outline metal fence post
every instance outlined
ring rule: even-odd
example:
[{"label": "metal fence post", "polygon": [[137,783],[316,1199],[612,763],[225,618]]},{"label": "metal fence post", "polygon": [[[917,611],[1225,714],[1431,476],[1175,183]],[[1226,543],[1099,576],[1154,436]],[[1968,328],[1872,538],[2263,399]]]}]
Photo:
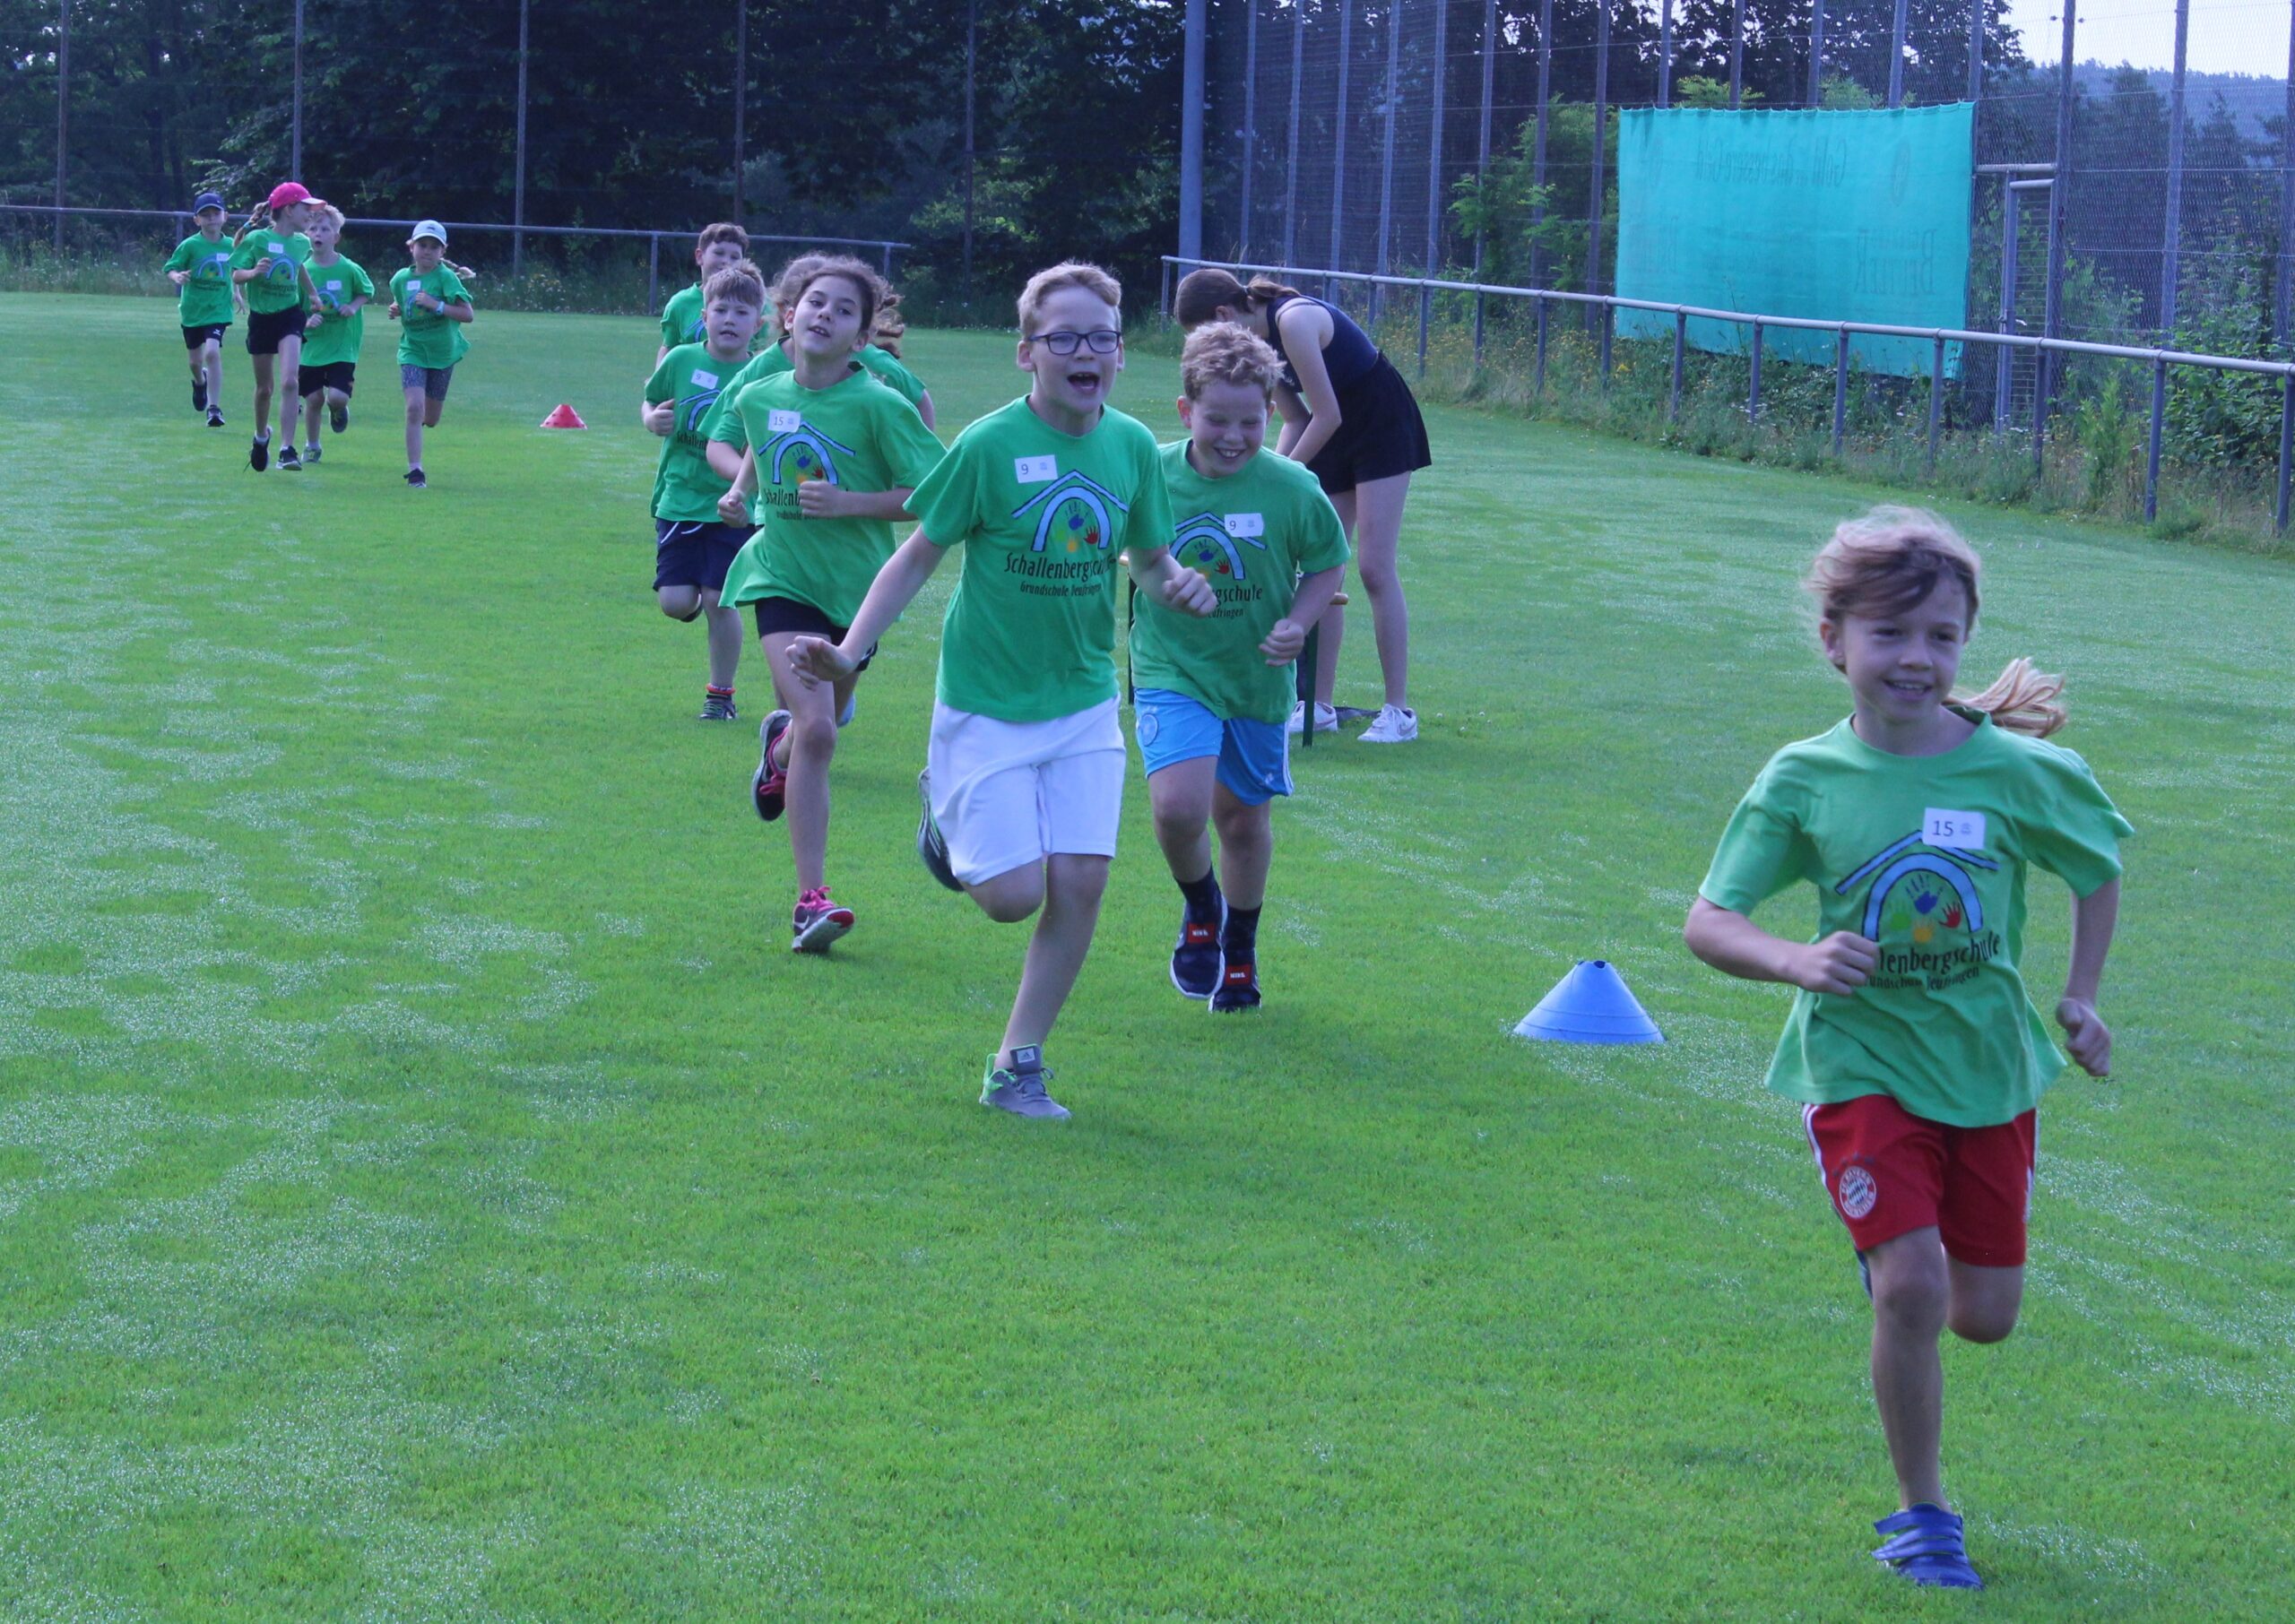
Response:
[{"label": "metal fence post", "polygon": [[[1399,73],[1399,47],[1402,30],[1403,7],[1399,0],[1391,0],[1385,20],[1388,48],[1381,140],[1381,185],[1375,271],[1381,278],[1391,272],[1390,253],[1395,136],[1400,93]],[[1369,287],[1368,306],[1370,330],[1376,332],[1383,294],[1382,283],[1373,282]]]},{"label": "metal fence post", "polygon": [[975,131],[978,0],[967,0],[966,31],[963,156],[964,172],[964,210],[960,268],[961,286],[968,311],[974,293],[974,266],[975,231],[976,154]]},{"label": "metal fence post", "polygon": [[1980,101],[1983,79],[1982,72],[1985,25],[1989,11],[1988,0],[1970,0],[1970,45],[1967,99],[1973,106]]},{"label": "metal fence post", "polygon": [[1249,259],[1251,226],[1252,192],[1257,145],[1256,102],[1258,0],[1244,0],[1245,47],[1243,77],[1243,125],[1236,255],[1240,259]]},{"label": "metal fence post", "polygon": [[1431,308],[1431,290],[1422,286],[1420,290],[1417,325],[1416,362],[1417,375],[1423,379],[1426,367]]},{"label": "metal fence post", "polygon": [[2164,358],[2155,358],[2152,367],[2152,385],[2147,443],[2146,472],[2143,507],[2145,522],[2150,523],[2157,519],[2159,482],[2164,414],[2167,393],[2167,363]]},{"label": "metal fence post", "polygon": [[1597,32],[1586,291],[1596,293],[1602,291],[1602,217],[1606,186],[1605,150],[1611,10],[1613,0],[1596,0]]},{"label": "metal fence post", "polygon": [[1936,461],[1941,427],[1945,340],[1940,335],[1933,340],[1929,381],[1930,384],[1928,406],[1926,468],[1932,472]]},{"label": "metal fence post", "polygon": [[299,178],[302,172],[303,48],[304,35],[304,0],[295,0],[292,19],[291,53],[291,96],[290,173]]},{"label": "metal fence post", "polygon": [[[1430,277],[1439,275],[1442,263],[1441,246],[1442,186],[1443,132],[1446,110],[1447,49],[1447,15],[1451,0],[1434,0],[1435,23],[1431,73],[1432,82],[1426,246],[1423,273]],[[1422,291],[1422,325],[1425,315],[1425,295]]]},{"label": "metal fence post", "polygon": [[1757,422],[1760,409],[1763,331],[1762,324],[1757,320],[1751,324],[1749,381],[1747,413],[1749,422]]},{"label": "metal fence post", "polygon": [[[1342,259],[1347,136],[1351,113],[1349,89],[1351,64],[1351,19],[1354,6],[1343,3],[1338,6],[1339,26],[1339,59],[1333,120],[1333,179],[1328,265],[1333,269],[1344,269]],[[1335,290],[1332,282],[1326,278],[1322,291],[1328,300]]]},{"label": "metal fence post", "polygon": [[2181,212],[2185,139],[2185,111],[2190,0],[2177,0],[2170,94],[2166,204],[2161,270],[2160,328],[2165,342],[2171,342],[2178,319]]},{"label": "metal fence post", "polygon": [[[58,0],[59,21],[56,54],[57,96],[56,104],[56,148],[53,239],[55,251],[59,255],[63,252],[65,199],[67,181],[68,108],[70,73],[69,60],[71,0]],[[2291,93],[2291,108],[2295,109],[2295,92]]]},{"label": "metal fence post", "polygon": [[1178,187],[1178,254],[1186,259],[1202,255],[1205,68],[1208,24],[1208,0],[1185,0]]},{"label": "metal fence post", "polygon": [[2295,471],[2295,371],[2282,376],[2282,395],[2274,519],[2274,533],[2283,535],[2288,531],[2290,515],[2291,471]]},{"label": "metal fence post", "polygon": [[[1491,139],[1496,47],[1496,0],[1485,0],[1480,69],[1480,106],[1476,172],[1478,203],[1487,203],[1480,190],[1486,181]],[[1484,278],[1486,230],[1478,210],[1474,247],[1473,270],[1477,282]],[[1477,357],[1479,363],[1482,335],[1483,296],[1477,294]]]},{"label": "metal fence post", "polygon": [[1744,34],[1743,19],[1743,0],[1732,0],[1730,14],[1729,76],[1728,108],[1735,111],[1741,106]]},{"label": "metal fence post", "polygon": [[660,238],[658,233],[649,233],[649,251],[647,309],[649,314],[656,312],[661,308],[658,292]]},{"label": "metal fence post", "polygon": [[1545,393],[1549,331],[1548,302],[1543,296],[1536,299],[1536,354],[1534,377],[1534,397],[1542,397]]},{"label": "metal fence post", "polygon": [[527,116],[529,51],[529,0],[520,0],[514,168],[513,247],[513,280],[522,277],[527,155]]},{"label": "metal fence post", "polygon": [[1598,308],[1599,324],[1598,354],[1599,376],[1602,388],[1606,391],[1612,373],[1613,339],[1615,307],[1604,301]]},{"label": "metal fence post", "polygon": [[734,109],[732,141],[732,217],[735,223],[745,225],[746,108],[749,71],[747,47],[749,0],[736,0]]},{"label": "metal fence post", "polygon": [[1834,395],[1832,430],[1832,451],[1836,459],[1841,455],[1844,449],[1850,339],[1848,328],[1844,325],[1837,333],[1834,374]]},{"label": "metal fence post", "polygon": [[[2295,341],[2295,0],[2291,0],[2287,99],[2281,153],[2281,203],[2279,220],[2279,258],[2273,336],[2283,350]],[[2281,530],[2284,530],[2284,482],[2282,479]]]},{"label": "metal fence post", "polygon": [[1887,97],[1887,106],[1893,109],[1902,106],[1904,58],[1908,24],[1908,0],[1895,0],[1893,14]]},{"label": "metal fence post", "polygon": [[1303,6],[1294,6],[1286,151],[1282,261],[1286,266],[1295,261],[1295,214],[1301,126],[1301,97],[1305,25]]},{"label": "metal fence post", "polygon": [[[2051,339],[2062,336],[2061,294],[2066,253],[2066,203],[2071,179],[2076,52],[2075,30],[2078,6],[2066,3],[2062,9],[2062,61],[2059,82],[2055,164],[2048,190],[2048,253],[2043,335]],[[2036,383],[2036,419],[2043,422],[2062,368],[2053,351],[2044,351]],[[2040,453],[2037,431],[2035,442],[2036,464]]]},{"label": "metal fence post", "polygon": [[1675,315],[1668,410],[1668,420],[1678,423],[1684,374],[1686,315],[1677,309]]},{"label": "metal fence post", "polygon": [[1824,0],[1814,0],[1809,45],[1809,65],[1806,105],[1813,108],[1822,107],[1822,88],[1825,12]]},{"label": "metal fence post", "polygon": [[1173,281],[1176,267],[1167,259],[1162,265],[1159,281],[1159,315],[1167,324],[1171,317]]},{"label": "metal fence post", "polygon": [[[2014,332],[2015,287],[2018,272],[2017,190],[2010,175],[2003,173],[2001,191],[2003,217],[1999,307],[1999,332],[2005,336]],[[2005,434],[2010,427],[2013,387],[2013,346],[2002,345],[1996,350],[1993,424],[1996,431]]]},{"label": "metal fence post", "polygon": [[[1553,0],[1540,0],[1538,28],[1539,51],[1534,134],[1532,228],[1543,225],[1546,213],[1543,198],[1547,176],[1548,142],[1553,37]],[[1534,234],[1530,253],[1530,278],[1534,285],[1543,278],[1543,251]],[[2291,96],[2291,108],[2295,108],[2295,96]]]}]

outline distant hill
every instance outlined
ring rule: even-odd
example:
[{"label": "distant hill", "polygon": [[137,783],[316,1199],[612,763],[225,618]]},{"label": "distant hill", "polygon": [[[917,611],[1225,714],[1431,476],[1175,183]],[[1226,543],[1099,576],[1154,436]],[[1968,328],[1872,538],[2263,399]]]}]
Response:
[{"label": "distant hill", "polygon": [[[2195,124],[2205,118],[2219,95],[2236,119],[2243,135],[2256,142],[2276,141],[2286,113],[2288,89],[2285,78],[2230,73],[2187,72],[2186,79],[2187,117]],[[2091,96],[2103,91],[2120,65],[2086,60],[2075,69],[2080,84]],[[2166,68],[2143,70],[2164,102],[2169,94],[2171,76]]]}]

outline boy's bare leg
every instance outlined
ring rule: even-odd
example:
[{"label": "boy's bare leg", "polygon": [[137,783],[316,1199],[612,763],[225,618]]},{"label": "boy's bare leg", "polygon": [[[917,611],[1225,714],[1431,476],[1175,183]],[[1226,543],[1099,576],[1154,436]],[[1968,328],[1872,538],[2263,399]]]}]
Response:
[{"label": "boy's bare leg", "polygon": [[1217,757],[1201,757],[1169,764],[1148,778],[1155,834],[1174,879],[1189,885],[1211,873],[1214,860],[1208,830],[1213,810]]},{"label": "boy's bare leg", "polygon": [[1020,983],[997,1058],[998,1066],[1010,1066],[1015,1048],[1044,1043],[1077,980],[1094,934],[1110,867],[1109,858],[1058,852],[1047,858],[1043,866],[1043,910],[1026,949]]},{"label": "boy's bare leg", "polygon": [[[721,607],[715,589],[703,589],[700,598],[706,621],[708,649],[709,681],[712,687],[730,691],[734,686],[740,657],[743,635],[739,608]],[[781,687],[779,673],[775,672],[776,690]]]},{"label": "boy's bare leg", "polygon": [[304,438],[307,444],[316,445],[318,441],[321,414],[326,393],[323,389],[303,398]]},{"label": "boy's bare leg", "polygon": [[1213,817],[1219,834],[1219,852],[1223,891],[1231,908],[1256,910],[1263,906],[1272,853],[1271,802],[1252,806],[1243,803],[1223,785],[1217,785],[1213,799]]},{"label": "boy's bare leg", "polygon": [[423,388],[418,385],[403,388],[405,410],[405,446],[409,469],[420,468],[421,464],[424,429],[426,426],[426,404]]},{"label": "boy's bare leg", "polygon": [[212,341],[203,348],[204,365],[207,384],[207,396],[211,410],[220,410],[220,400],[222,384],[222,375],[220,343]]}]

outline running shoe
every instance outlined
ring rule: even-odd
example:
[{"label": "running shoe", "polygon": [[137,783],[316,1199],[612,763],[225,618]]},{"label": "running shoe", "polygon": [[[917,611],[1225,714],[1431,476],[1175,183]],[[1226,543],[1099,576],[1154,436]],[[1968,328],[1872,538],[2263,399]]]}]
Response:
[{"label": "running shoe", "polygon": [[419,468],[411,468],[404,476],[404,481],[410,488],[427,488],[427,479],[422,469]]},{"label": "running shoe", "polygon": [[203,378],[193,381],[191,386],[192,399],[195,413],[204,412],[208,408],[205,382]]},{"label": "running shoe", "polygon": [[259,437],[251,441],[249,455],[249,464],[254,471],[262,471],[267,468],[269,461],[269,447],[267,438]]},{"label": "running shoe", "polygon": [[225,427],[225,419],[221,409],[211,404],[207,412],[206,425],[211,428],[218,428]]},{"label": "running shoe", "polygon": [[296,445],[290,440],[281,447],[278,461],[281,471],[300,471],[302,463]]},{"label": "running shoe", "polygon": [[1031,1044],[1016,1049],[1011,1067],[998,1067],[995,1056],[990,1056],[979,1103],[1026,1118],[1055,1120],[1067,1120],[1072,1114],[1048,1095],[1045,1085],[1052,1074],[1043,1067],[1040,1046]]},{"label": "running shoe", "polygon": [[1871,1552],[1875,1559],[1892,1567],[1916,1585],[1927,1586],[1980,1590],[1985,1586],[1965,1554],[1962,1516],[1925,1501],[1875,1522],[1875,1532],[1892,1536]]},{"label": "running shoe", "polygon": [[[1315,705],[1315,730],[1318,734],[1335,733],[1338,730],[1338,718],[1336,710],[1329,704],[1318,701]],[[1296,737],[1303,732],[1303,702],[1295,702],[1286,727],[1286,732]]]},{"label": "running shoe", "polygon": [[727,721],[738,720],[738,711],[732,695],[712,692],[706,692],[704,705],[697,719],[706,721]]},{"label": "running shoe", "polygon": [[1257,1010],[1261,1005],[1261,996],[1256,978],[1255,964],[1250,962],[1224,962],[1217,987],[1209,998],[1208,1006],[1212,1013],[1238,1013]]},{"label": "running shoe", "polygon": [[847,695],[848,695],[836,719],[836,724],[840,729],[851,725],[857,712],[857,687]]},{"label": "running shoe", "polygon": [[347,402],[330,402],[329,410],[331,431],[339,435],[347,429],[351,419]]},{"label": "running shoe", "polygon": [[761,761],[752,778],[752,807],[763,821],[775,821],[781,816],[785,804],[786,768],[774,763],[774,749],[782,735],[792,722],[792,713],[777,708],[766,718],[760,727]]},{"label": "running shoe", "polygon": [[303,449],[302,459],[306,465],[318,463],[322,458],[322,446],[316,442],[308,443]]},{"label": "running shoe", "polygon": [[1370,725],[1359,737],[1361,743],[1390,744],[1415,741],[1418,735],[1418,724],[1416,711],[1392,704],[1384,704]]},{"label": "running shoe", "polygon": [[826,886],[803,892],[793,911],[792,948],[793,952],[825,954],[834,942],[851,930],[856,920],[852,908],[833,902]]},{"label": "running shoe", "polygon": [[1209,998],[1220,985],[1223,957],[1219,940],[1225,924],[1225,903],[1222,897],[1217,920],[1199,923],[1183,910],[1182,928],[1170,961],[1170,978],[1174,987],[1185,997],[1197,999]]},{"label": "running shoe", "polygon": [[915,842],[919,857],[930,874],[945,888],[957,892],[965,890],[963,884],[954,872],[948,846],[931,810],[930,772],[929,767],[919,773],[918,787],[922,810]]}]

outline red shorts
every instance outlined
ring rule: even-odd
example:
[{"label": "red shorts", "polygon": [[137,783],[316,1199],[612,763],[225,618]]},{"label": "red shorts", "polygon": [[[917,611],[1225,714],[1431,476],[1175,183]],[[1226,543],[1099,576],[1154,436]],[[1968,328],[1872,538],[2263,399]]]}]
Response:
[{"label": "red shorts", "polygon": [[1887,1094],[1872,1094],[1840,1102],[1804,1106],[1805,1125],[1825,1189],[1860,1253],[1912,1231],[1936,1226],[1948,1257],[1978,1266],[2021,1266],[2026,1259],[2029,1212],[2036,1155],[2036,1114],[2029,1110],[2008,1123],[1977,1128],[1958,1127],[1915,1117]]}]

